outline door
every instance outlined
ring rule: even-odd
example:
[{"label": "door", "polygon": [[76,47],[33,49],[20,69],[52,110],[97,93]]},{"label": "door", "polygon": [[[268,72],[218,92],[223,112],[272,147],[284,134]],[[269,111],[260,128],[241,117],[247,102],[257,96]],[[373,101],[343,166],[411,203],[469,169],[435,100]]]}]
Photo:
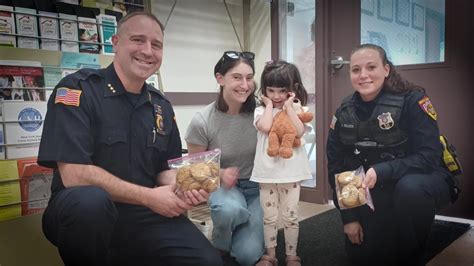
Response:
[{"label": "door", "polygon": [[302,187],[301,200],[318,203],[326,203],[332,196],[327,179],[327,166],[325,148],[331,117],[343,98],[353,92],[350,82],[347,62],[353,48],[361,43],[375,43],[385,48],[400,74],[407,80],[425,88],[439,115],[438,124],[442,133],[447,135],[451,141],[457,148],[459,157],[464,167],[464,174],[459,179],[463,192],[456,203],[443,211],[443,214],[473,219],[474,214],[468,203],[474,200],[474,179],[470,178],[474,173],[470,158],[474,145],[474,140],[469,134],[473,125],[470,107],[474,92],[471,87],[473,81],[473,64],[469,61],[474,58],[470,43],[463,40],[463,36],[473,35],[470,25],[474,24],[472,14],[474,2],[457,0],[450,1],[440,0],[348,0],[288,1],[272,1],[272,19],[274,27],[271,38],[279,44],[272,46],[273,59],[282,58],[291,62],[294,58],[295,37],[301,25],[297,25],[292,28],[288,21],[298,17],[304,9],[301,5],[313,6],[314,18],[314,54],[306,53],[307,57],[314,56],[314,91],[310,92],[314,97],[315,125],[315,187]]},{"label": "door", "polygon": [[[473,53],[460,36],[472,35],[472,29],[468,26],[474,24],[471,12],[474,5],[456,1],[438,0],[434,1],[418,0],[360,0],[356,1],[336,0],[317,1],[317,8],[322,9],[323,20],[318,23],[323,23],[322,34],[325,38],[320,45],[323,54],[320,62],[323,62],[323,69],[317,69],[316,75],[326,80],[316,84],[316,113],[322,113],[324,117],[317,116],[322,123],[317,125],[317,147],[323,147],[317,155],[321,159],[317,163],[318,174],[327,177],[325,150],[325,145],[331,117],[343,98],[353,92],[350,83],[348,65],[344,64],[349,58],[352,49],[361,43],[373,43],[384,47],[400,75],[409,81],[425,88],[438,113],[438,122],[441,133],[446,134],[457,148],[460,159],[464,164],[464,175],[459,178],[463,192],[456,203],[443,210],[441,214],[472,219],[474,214],[469,204],[473,199],[473,168],[470,157],[474,141],[468,132],[472,125],[471,111],[465,109],[473,104],[468,100],[474,98],[472,87],[472,65],[469,60]],[[315,189],[314,194],[321,193],[326,200],[332,194]]]},{"label": "door", "polygon": [[306,136],[308,155],[313,174],[313,180],[302,183],[301,200],[310,202],[324,204],[333,198],[329,190],[326,165],[325,142],[330,121],[330,115],[339,104],[341,99],[351,91],[349,81],[347,68],[343,65],[336,69],[332,69],[329,64],[332,57],[340,56],[347,58],[350,51],[358,42],[357,35],[359,29],[353,25],[358,25],[355,21],[360,17],[357,5],[354,1],[334,0],[324,0],[318,1],[310,0],[294,1],[281,0],[272,2],[272,56],[274,60],[280,58],[296,64],[300,71],[304,85],[309,95],[309,105],[310,111],[315,112],[315,119],[312,124],[314,130]]}]

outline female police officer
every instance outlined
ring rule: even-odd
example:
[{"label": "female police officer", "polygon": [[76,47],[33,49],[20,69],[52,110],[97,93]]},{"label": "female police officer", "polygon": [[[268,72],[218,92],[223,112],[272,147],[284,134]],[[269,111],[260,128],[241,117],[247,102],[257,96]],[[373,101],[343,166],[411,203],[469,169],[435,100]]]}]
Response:
[{"label": "female police officer", "polygon": [[[363,186],[369,188],[375,205],[375,212],[365,206],[340,211],[346,236],[346,250],[349,257],[354,263],[368,265],[386,265],[390,261],[394,261],[396,265],[421,264],[421,253],[436,211],[450,201],[449,172],[441,166],[442,147],[439,140],[439,132],[437,124],[437,115],[423,88],[414,85],[402,79],[386,56],[386,52],[380,46],[365,44],[356,48],[351,54],[350,67],[351,82],[355,92],[344,100],[333,117],[327,143],[327,150],[329,181],[334,191],[334,175],[341,172],[356,169],[363,164],[366,174]],[[337,204],[336,194],[333,201]]]},{"label": "female police officer", "polygon": [[128,15],[119,22],[117,35],[112,38],[115,54],[113,63],[105,69],[96,70],[84,69],[66,77],[57,85],[49,101],[38,160],[41,165],[56,168],[52,186],[52,196],[43,216],[43,230],[46,236],[58,249],[65,265],[221,265],[222,261],[218,253],[200,231],[182,214],[194,204],[205,201],[209,195],[202,191],[195,191],[186,197],[175,195],[175,173],[168,168],[167,160],[181,156],[181,143],[171,104],[159,91],[144,82],[150,75],[158,70],[162,62],[163,42],[163,27],[153,14],[137,12]]}]

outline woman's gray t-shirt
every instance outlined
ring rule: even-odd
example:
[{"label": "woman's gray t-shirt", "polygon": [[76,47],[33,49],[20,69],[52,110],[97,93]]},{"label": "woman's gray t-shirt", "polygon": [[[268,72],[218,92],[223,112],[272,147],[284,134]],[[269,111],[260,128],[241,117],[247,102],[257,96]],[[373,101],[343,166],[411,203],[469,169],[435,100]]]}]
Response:
[{"label": "woman's gray t-shirt", "polygon": [[249,179],[251,175],[254,161],[257,139],[257,133],[256,129],[253,125],[253,113],[243,113],[236,115],[230,115],[217,110],[213,102],[202,110],[196,113],[187,129],[185,137],[185,141],[191,144],[203,146],[209,150],[220,148],[222,152],[221,157],[221,168],[238,167],[240,172],[240,179]]}]

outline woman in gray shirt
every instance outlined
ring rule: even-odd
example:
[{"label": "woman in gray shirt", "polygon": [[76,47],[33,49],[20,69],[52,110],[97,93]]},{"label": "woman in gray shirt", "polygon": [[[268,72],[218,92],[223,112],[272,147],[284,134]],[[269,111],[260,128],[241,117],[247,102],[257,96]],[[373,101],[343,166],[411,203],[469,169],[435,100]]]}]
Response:
[{"label": "woman in gray shirt", "polygon": [[254,54],[250,52],[244,52],[226,51],[216,64],[214,70],[215,77],[220,87],[218,99],[199,112],[195,114],[187,130],[185,138],[189,154],[220,148],[222,152],[221,157],[221,188],[211,194],[208,202],[213,223],[212,241],[215,247],[225,253],[229,253],[240,265],[254,265],[264,253],[263,226],[263,215],[259,200],[259,191],[258,184],[249,180],[253,166],[257,137],[257,133],[253,123],[253,114],[256,104],[254,93],[255,88],[254,75]]}]

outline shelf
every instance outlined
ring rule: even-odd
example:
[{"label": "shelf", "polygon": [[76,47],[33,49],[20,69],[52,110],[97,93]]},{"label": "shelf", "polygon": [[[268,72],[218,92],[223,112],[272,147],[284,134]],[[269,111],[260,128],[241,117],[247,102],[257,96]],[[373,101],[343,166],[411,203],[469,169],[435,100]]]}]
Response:
[{"label": "shelf", "polygon": [[[37,61],[41,62],[42,66],[58,66],[60,63],[62,51],[54,51],[34,49],[21,48],[11,47],[0,47],[0,58],[3,60],[16,60]],[[97,54],[99,59],[99,64],[103,67],[108,66],[113,60],[114,55]]]}]

